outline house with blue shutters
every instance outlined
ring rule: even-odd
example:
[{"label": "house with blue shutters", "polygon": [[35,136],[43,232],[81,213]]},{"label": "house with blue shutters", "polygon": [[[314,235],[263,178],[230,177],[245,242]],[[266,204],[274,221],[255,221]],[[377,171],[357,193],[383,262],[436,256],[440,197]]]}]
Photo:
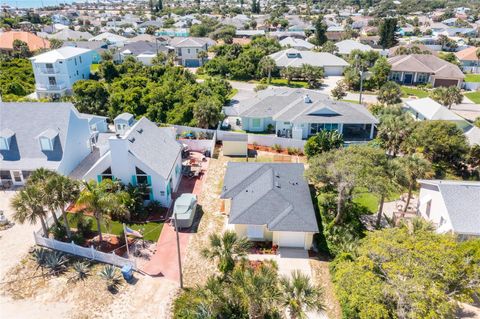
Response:
[{"label": "house with blue shutters", "polygon": [[135,121],[133,115],[124,112],[114,119],[116,133],[101,134],[97,143],[98,147],[96,154],[92,154],[95,160],[88,159],[84,160],[91,163],[87,165],[79,165],[86,167],[85,172],[80,174],[79,178],[85,180],[95,180],[100,182],[104,179],[111,179],[118,180],[125,184],[137,185],[142,184],[146,185],[149,191],[145,196],[145,202],[154,200],[160,202],[162,206],[168,207],[172,200],[172,193],[176,191],[181,179],[181,167],[182,163],[181,152],[181,144],[177,142],[174,131],[168,127],[161,128],[146,118]]}]

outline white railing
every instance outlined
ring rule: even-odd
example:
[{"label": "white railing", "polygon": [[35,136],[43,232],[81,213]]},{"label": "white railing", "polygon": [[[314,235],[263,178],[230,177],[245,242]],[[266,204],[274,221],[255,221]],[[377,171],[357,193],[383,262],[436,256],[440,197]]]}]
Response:
[{"label": "white railing", "polygon": [[[77,245],[73,242],[69,243],[63,242],[50,238],[43,237],[43,229],[41,228],[33,233],[35,242],[37,245],[70,254],[83,257],[88,259],[110,264],[120,267],[126,265],[130,265],[135,271],[137,268],[136,261],[125,258],[117,255],[113,252],[107,253],[95,250],[93,246],[88,248]],[[50,215],[46,222],[48,228],[55,223],[53,219]],[[56,213],[57,218],[61,218],[61,213],[58,209]]]},{"label": "white railing", "polygon": [[54,239],[42,237],[41,235],[42,231],[34,232],[34,238],[37,245],[59,251],[97,261],[114,265],[119,267],[123,267],[125,265],[130,265],[133,269],[137,269],[135,260],[131,260],[117,255],[114,253],[106,253],[95,250],[92,246],[88,248],[77,245],[73,242],[69,243],[62,242]]},{"label": "white railing", "polygon": [[44,74],[56,74],[60,73],[60,71],[54,68],[38,68],[39,71]]},{"label": "white railing", "polygon": [[38,89],[36,90],[61,90],[66,89],[66,85],[64,84],[58,84],[54,85],[48,84],[37,84],[36,88]]}]

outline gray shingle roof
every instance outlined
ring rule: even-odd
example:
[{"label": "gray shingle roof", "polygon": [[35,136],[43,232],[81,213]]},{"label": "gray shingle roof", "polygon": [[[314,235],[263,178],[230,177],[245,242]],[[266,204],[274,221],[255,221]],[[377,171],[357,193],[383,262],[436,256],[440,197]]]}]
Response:
[{"label": "gray shingle roof", "polygon": [[124,138],[129,140],[129,151],[137,158],[163,177],[167,178],[175,164],[178,157],[181,151],[181,146],[175,139],[173,135],[168,132],[171,128],[160,128],[154,123],[143,117],[129,130]]},{"label": "gray shingle roof", "polygon": [[[271,54],[270,56],[276,63],[277,67],[288,67],[286,66],[300,67],[304,64],[321,67],[335,66],[344,67],[348,66],[348,63],[344,60],[332,54],[324,52],[303,51],[299,51],[295,49],[287,49]],[[294,54],[297,57],[293,57]]]},{"label": "gray shingle roof", "polygon": [[455,233],[480,235],[480,207],[479,203],[480,199],[480,182],[455,181],[435,180],[419,180],[421,184],[425,183],[427,184],[436,185],[441,193],[448,212]]},{"label": "gray shingle roof", "polygon": [[[10,149],[0,151],[0,166],[4,169],[31,169],[41,167],[52,169],[56,169],[61,162],[66,142],[71,113],[74,109],[72,103],[36,103],[32,102],[22,103],[10,103],[4,102],[0,104],[0,127],[2,131],[7,130],[13,133],[10,143]],[[51,151],[42,151],[39,142],[38,137],[43,134],[51,135],[50,132],[55,132],[53,150]]]},{"label": "gray shingle roof", "polygon": [[[263,118],[270,117],[276,121],[282,121],[296,123],[333,123],[356,124],[363,124],[378,123],[377,119],[362,105],[351,103],[331,100],[327,95],[308,90],[300,89],[281,89],[268,91],[262,97],[254,99],[251,105],[243,107],[239,115],[242,117],[252,117]],[[307,103],[303,100],[306,94],[310,97],[311,103]]]},{"label": "gray shingle roof", "polygon": [[154,43],[146,41],[139,41],[135,42],[130,42],[124,45],[118,52],[123,53],[128,50],[133,55],[137,56],[141,54],[148,53],[154,54],[158,51],[159,52],[167,52],[169,49],[166,47],[159,44]]},{"label": "gray shingle roof", "polygon": [[303,177],[304,169],[303,164],[289,163],[245,163],[229,162],[225,173],[223,192],[220,198],[231,199],[231,207],[229,219],[229,223],[234,224],[265,225],[272,231],[319,232],[308,185]]}]

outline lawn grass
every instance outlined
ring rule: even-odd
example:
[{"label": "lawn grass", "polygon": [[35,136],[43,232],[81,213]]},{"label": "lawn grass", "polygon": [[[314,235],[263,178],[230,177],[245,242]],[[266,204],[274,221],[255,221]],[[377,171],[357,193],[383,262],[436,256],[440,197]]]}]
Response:
[{"label": "lawn grass", "polygon": [[402,92],[402,96],[405,97],[411,96],[415,96],[419,98],[424,98],[429,96],[429,92],[426,90],[418,88],[412,87],[402,86],[401,88]]},{"label": "lawn grass", "polygon": [[98,72],[99,68],[99,64],[91,64],[90,69],[90,73],[94,74]]},{"label": "lawn grass", "polygon": [[464,75],[466,76],[464,80],[466,82],[480,82],[480,74],[468,74]]},{"label": "lawn grass", "polygon": [[469,93],[465,93],[465,96],[471,100],[473,102],[477,104],[480,104],[480,92],[467,92]]},{"label": "lawn grass", "polygon": [[[128,227],[134,230],[138,231],[144,235],[144,239],[147,240],[156,242],[158,239],[163,228],[164,222],[149,222],[142,224],[127,224]],[[123,226],[121,222],[117,221],[109,221],[108,225],[103,224],[101,227],[103,233],[107,233],[115,235],[120,235],[123,230]],[[75,213],[67,213],[67,218],[69,221],[70,227],[76,228],[76,222]],[[92,219],[93,223],[91,229],[93,233],[97,233],[97,226],[96,219],[88,216],[83,217],[87,219]]]},{"label": "lawn grass", "polygon": [[231,100],[238,92],[239,90],[237,88],[233,88],[231,92],[227,97],[227,101]]},{"label": "lawn grass", "polygon": [[[365,207],[366,208],[372,213],[373,213],[377,212],[379,203],[379,198],[377,195],[367,191],[368,190],[361,188],[359,188],[354,191],[354,197],[353,202],[360,205]],[[400,195],[400,192],[396,193],[392,193],[384,202],[393,201],[399,198],[401,194]]]},{"label": "lawn grass", "polygon": [[279,78],[272,78],[271,81],[270,85],[277,86],[284,86],[296,88],[308,88],[308,82],[304,81],[294,81],[292,80],[288,86],[287,81],[288,83],[287,79]]},{"label": "lawn grass", "polygon": [[346,99],[342,99],[339,101],[345,102],[357,104],[360,104],[358,100],[350,100]]}]

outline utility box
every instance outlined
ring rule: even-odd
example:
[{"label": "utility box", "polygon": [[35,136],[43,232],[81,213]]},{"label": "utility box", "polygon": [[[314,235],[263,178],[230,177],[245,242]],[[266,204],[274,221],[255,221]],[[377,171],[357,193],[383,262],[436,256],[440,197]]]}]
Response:
[{"label": "utility box", "polygon": [[121,270],[123,277],[127,282],[131,281],[133,278],[133,269],[131,265],[124,265]]}]

